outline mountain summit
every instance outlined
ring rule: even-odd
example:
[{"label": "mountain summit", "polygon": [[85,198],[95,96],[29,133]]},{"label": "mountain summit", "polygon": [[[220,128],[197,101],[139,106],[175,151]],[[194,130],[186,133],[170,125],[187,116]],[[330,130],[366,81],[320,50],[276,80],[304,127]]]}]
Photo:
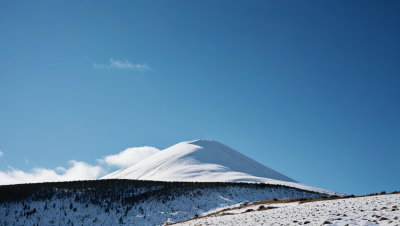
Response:
[{"label": "mountain summit", "polygon": [[255,161],[231,148],[216,141],[208,140],[196,140],[194,141],[182,142],[177,144],[147,158],[137,163],[133,164],[101,178],[102,179],[132,179],[143,180],[166,181],[186,181],[209,182],[237,182],[258,183],[277,184],[330,194],[334,194],[329,191],[308,186],[300,183]]}]

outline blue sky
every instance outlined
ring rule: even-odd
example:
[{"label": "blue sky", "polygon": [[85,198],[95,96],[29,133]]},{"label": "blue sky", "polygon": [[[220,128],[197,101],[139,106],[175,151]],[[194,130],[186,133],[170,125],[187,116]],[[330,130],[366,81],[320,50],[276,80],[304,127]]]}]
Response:
[{"label": "blue sky", "polygon": [[211,139],[219,141],[273,169],[308,185],[350,194],[363,194],[375,192],[400,190],[399,170],[400,146],[400,3],[396,1],[136,1],[39,1],[0,1],[0,153],[0,177],[15,177],[25,172],[24,178],[44,172],[54,176],[61,175],[73,167],[80,167],[93,177],[118,169],[117,165],[108,165],[98,160],[133,147],[151,146],[162,150],[179,142],[200,139]]}]

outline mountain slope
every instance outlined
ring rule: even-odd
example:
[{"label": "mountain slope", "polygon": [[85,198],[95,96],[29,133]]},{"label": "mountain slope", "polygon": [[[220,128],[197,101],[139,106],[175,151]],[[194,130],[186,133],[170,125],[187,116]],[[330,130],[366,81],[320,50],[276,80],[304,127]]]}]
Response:
[{"label": "mountain slope", "polygon": [[[380,225],[400,225],[400,212],[398,207],[400,202],[400,194],[392,194],[376,196],[349,198],[345,199],[311,202],[300,204],[299,202],[272,204],[249,205],[240,209],[228,210],[236,205],[222,207],[228,211],[202,218],[195,218],[192,220],[176,224],[176,226],[217,225],[230,225],[234,226],[239,225],[243,226],[266,225],[308,225],[312,226],[331,225],[363,225],[367,226]],[[267,207],[275,207],[275,209],[270,209]]]},{"label": "mountain slope", "polygon": [[164,150],[137,163],[131,165],[101,178],[102,179],[132,179],[145,180],[168,181],[187,181],[210,182],[240,182],[257,183],[276,184],[325,193],[332,195],[337,193],[304,185],[257,162],[219,142],[206,140],[194,140],[196,141],[182,142]]},{"label": "mountain slope", "polygon": [[7,225],[26,226],[49,225],[94,225],[98,226],[127,224],[132,225],[163,225],[167,222],[171,223],[178,222],[201,215],[225,206],[238,205],[243,203],[269,199],[298,198],[317,198],[323,196],[323,194],[278,185],[239,183],[205,182],[169,182],[134,180],[121,180],[111,179],[109,180],[79,181],[12,185],[0,186],[0,226]]}]

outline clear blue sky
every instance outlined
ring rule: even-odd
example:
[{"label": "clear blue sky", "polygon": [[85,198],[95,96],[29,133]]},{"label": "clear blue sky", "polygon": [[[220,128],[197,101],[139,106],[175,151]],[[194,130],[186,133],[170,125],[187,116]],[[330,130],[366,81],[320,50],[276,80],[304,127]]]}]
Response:
[{"label": "clear blue sky", "polygon": [[[221,142],[273,169],[308,185],[350,194],[363,194],[375,192],[400,190],[400,1],[233,1],[0,1],[0,150],[3,154],[0,158],[0,173],[15,168],[29,173],[35,167],[54,169],[59,166],[67,168],[69,160],[82,161],[94,166],[100,164],[95,160],[104,156],[118,153],[130,147],[151,146],[164,149],[179,142],[197,139],[212,139]],[[126,68],[95,68],[94,65],[111,65],[110,60],[146,65],[151,69],[142,70]]]}]

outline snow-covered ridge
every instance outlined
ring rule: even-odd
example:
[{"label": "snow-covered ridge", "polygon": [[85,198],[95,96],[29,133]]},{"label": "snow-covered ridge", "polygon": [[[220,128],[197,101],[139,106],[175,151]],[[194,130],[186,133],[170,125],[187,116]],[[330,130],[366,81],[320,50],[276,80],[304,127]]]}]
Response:
[{"label": "snow-covered ridge", "polygon": [[219,142],[210,140],[196,140],[194,141],[182,142],[175,145],[145,159],[115,172],[105,176],[100,179],[132,179],[143,180],[166,181],[186,181],[209,182],[236,182],[257,183],[276,184],[334,195],[342,195],[338,193],[302,184],[278,172],[271,169]]}]

